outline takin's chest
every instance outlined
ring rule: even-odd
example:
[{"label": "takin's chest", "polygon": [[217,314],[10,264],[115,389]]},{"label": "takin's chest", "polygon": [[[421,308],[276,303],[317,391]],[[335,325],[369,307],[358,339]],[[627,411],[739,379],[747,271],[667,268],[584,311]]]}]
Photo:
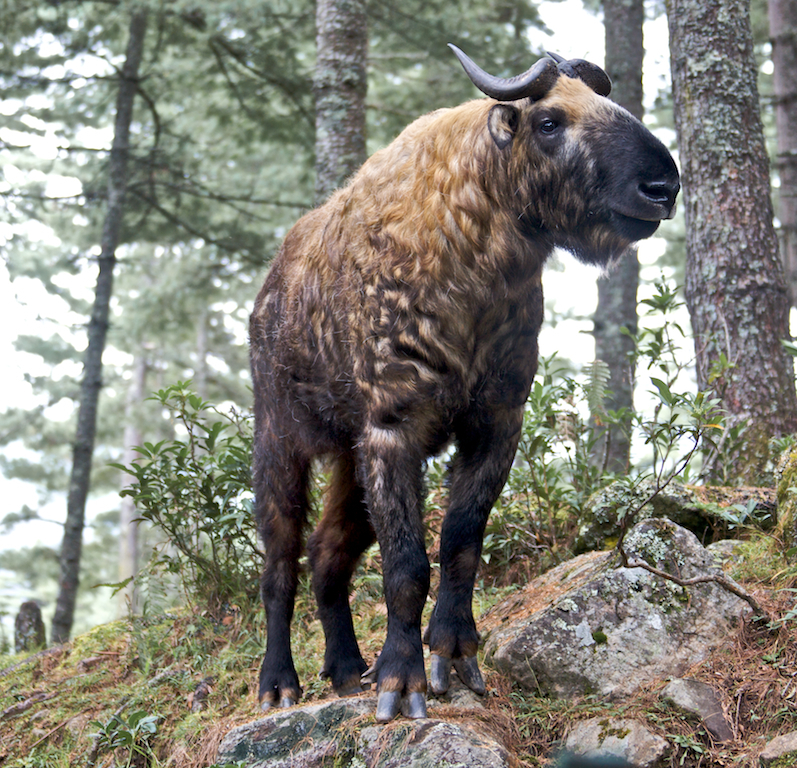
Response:
[{"label": "takin's chest", "polygon": [[320,305],[300,323],[289,322],[272,350],[280,359],[277,370],[292,404],[298,402],[311,421],[331,432],[354,435],[368,423],[388,427],[411,423],[445,440],[460,416],[469,410],[522,407],[537,366],[537,338],[542,320],[543,302],[539,280],[534,280],[509,295],[498,295],[471,308],[461,301],[436,305],[411,300],[398,292],[385,292],[361,303],[341,306]]}]

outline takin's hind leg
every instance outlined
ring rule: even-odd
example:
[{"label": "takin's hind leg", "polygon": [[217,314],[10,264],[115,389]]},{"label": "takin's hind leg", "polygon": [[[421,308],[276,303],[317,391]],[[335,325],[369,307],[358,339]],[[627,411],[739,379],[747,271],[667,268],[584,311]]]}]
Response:
[{"label": "takin's hind leg", "polygon": [[259,697],[264,711],[275,705],[285,707],[297,703],[301,695],[301,689],[291,653],[290,630],[298,581],[300,554],[308,504],[307,486],[308,482],[309,462],[305,457],[290,450],[285,441],[265,441],[256,437],[253,468],[253,478],[255,490],[255,516],[265,548],[265,565],[261,582],[261,592],[267,620],[267,644],[259,681]]},{"label": "takin's hind leg", "polygon": [[375,535],[369,520],[362,489],[357,483],[353,458],[347,454],[335,460],[331,481],[326,495],[323,516],[308,542],[308,552],[313,574],[313,586],[326,641],[325,661],[321,676],[330,679],[336,694],[343,696],[362,691],[361,677],[367,666],[362,657],[356,640],[348,597],[350,581],[357,563],[364,550],[374,542]]}]

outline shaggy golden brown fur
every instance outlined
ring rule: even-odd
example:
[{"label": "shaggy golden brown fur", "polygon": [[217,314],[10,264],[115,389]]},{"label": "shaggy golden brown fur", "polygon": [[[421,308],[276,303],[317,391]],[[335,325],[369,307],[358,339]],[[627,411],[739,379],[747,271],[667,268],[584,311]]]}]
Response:
[{"label": "shaggy golden brown fur", "polygon": [[[324,671],[340,694],[358,690],[366,665],[358,650],[347,600],[348,582],[361,552],[377,537],[381,548],[389,618],[386,644],[370,675],[380,690],[380,720],[394,716],[398,697],[415,695],[413,716],[421,716],[425,680],[419,623],[430,580],[422,522],[424,460],[453,439],[458,449],[451,466],[449,507],[442,530],[440,593],[426,638],[433,653],[432,688],[445,689],[451,662],[474,690],[484,688],[474,660],[479,638],[470,606],[486,517],[506,479],[517,445],[524,404],[537,364],[537,339],[543,312],[541,270],[554,245],[568,247],[584,260],[604,265],[619,256],[632,240],[649,236],[672,207],[678,176],[667,152],[638,121],[576,79],[561,76],[544,99],[507,104],[485,99],[434,112],[413,122],[391,145],[372,156],[346,187],[301,219],[287,236],[258,297],[250,324],[256,422],[254,473],[257,519],[266,546],[263,597],[268,619],[268,644],[261,674],[261,697],[265,705],[294,703],[301,694],[290,651],[289,633],[307,505],[308,474],[313,456],[327,455],[334,469],[322,520],[308,543],[315,590],[327,642]],[[669,184],[668,205],[651,202],[662,177]]]}]

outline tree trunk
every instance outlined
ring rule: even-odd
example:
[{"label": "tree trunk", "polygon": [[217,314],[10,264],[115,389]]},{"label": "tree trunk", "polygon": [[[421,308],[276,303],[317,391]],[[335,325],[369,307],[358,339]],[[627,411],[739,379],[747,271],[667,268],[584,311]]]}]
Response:
[{"label": "tree trunk", "polygon": [[777,138],[777,152],[776,165],[780,182],[778,214],[780,222],[780,250],[786,276],[787,288],[791,306],[797,306],[797,74],[797,0],[768,0],[769,20],[774,70],[774,91]]},{"label": "tree trunk", "polygon": [[[633,391],[635,371],[632,357],[634,349],[633,339],[619,331],[624,327],[635,335],[637,328],[637,293],[639,278],[639,265],[636,247],[630,247],[614,270],[598,281],[598,302],[594,315],[595,357],[608,365],[610,377],[607,385],[612,394],[607,400],[606,408],[612,410],[626,409],[633,410]],[[644,0],[603,0],[606,51],[605,68],[613,83],[611,98],[641,120],[643,112],[642,88]],[[603,429],[596,446],[596,454],[610,471],[623,472],[628,470],[630,451],[630,430],[620,425]]]},{"label": "tree trunk", "polygon": [[[699,388],[713,388],[727,413],[727,427],[746,426],[740,448],[724,459],[725,467],[712,466],[708,477],[754,483],[766,466],[769,439],[797,430],[797,416],[793,364],[779,342],[789,337],[789,306],[773,223],[768,160],[764,143],[756,81],[756,69],[747,0],[667,0],[676,125],[679,141],[687,235],[686,297],[694,332]],[[724,356],[731,365],[721,370]]]},{"label": "tree trunk", "polygon": [[128,46],[117,93],[114,134],[109,163],[108,205],[103,227],[94,302],[88,328],[88,345],[85,353],[75,440],[73,447],[73,463],[67,499],[67,514],[60,558],[60,580],[52,631],[52,641],[59,644],[69,639],[73,620],[78,586],[86,501],[89,489],[99,395],[102,383],[102,360],[108,325],[115,263],[126,193],[130,126],[147,21],[147,10],[134,11],[130,22]]},{"label": "tree trunk", "polygon": [[208,383],[208,347],[209,325],[209,312],[206,306],[200,310],[197,318],[196,355],[197,362],[195,367],[193,385],[194,390],[204,401],[209,397]]},{"label": "tree trunk", "polygon": [[320,204],[352,175],[366,159],[365,136],[365,98],[367,87],[367,26],[364,0],[318,0],[316,7],[317,41],[317,59],[315,79],[316,137],[316,203]]},{"label": "tree trunk", "polygon": [[[134,361],[132,378],[126,399],[125,412],[124,453],[122,463],[129,467],[139,455],[134,448],[143,444],[139,411],[145,397],[148,364],[145,350],[142,348]],[[137,575],[139,560],[139,540],[136,503],[131,496],[122,496],[120,508],[120,537],[119,578],[120,582]],[[138,610],[136,583],[132,581],[120,594],[120,615],[126,615],[128,610],[134,613]],[[123,488],[128,485],[131,478],[126,473],[123,477]]]}]

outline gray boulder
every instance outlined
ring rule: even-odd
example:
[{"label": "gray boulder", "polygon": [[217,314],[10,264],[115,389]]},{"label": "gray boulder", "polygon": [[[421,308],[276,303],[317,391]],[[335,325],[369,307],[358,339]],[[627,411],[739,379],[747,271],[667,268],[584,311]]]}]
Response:
[{"label": "gray boulder", "polygon": [[797,731],[793,731],[788,733],[780,735],[774,738],[766,744],[759,757],[760,765],[764,768],[771,766],[785,766],[793,766],[797,765]]},{"label": "gray boulder", "polygon": [[713,687],[697,680],[676,678],[667,685],[662,693],[662,697],[680,709],[688,713],[693,714],[700,718],[707,730],[717,742],[728,741],[734,739],[734,732],[724,714],[720,697]]},{"label": "gray boulder", "polygon": [[609,718],[594,718],[573,723],[566,738],[565,747],[568,751],[588,757],[606,757],[611,756],[623,758],[638,768],[655,768],[661,765],[671,749],[669,742],[651,731],[638,721],[631,719]]},{"label": "gray boulder", "polygon": [[[745,602],[713,582],[684,588],[640,568],[622,567],[615,552],[585,553],[543,575],[491,611],[481,625],[489,632],[485,647],[486,662],[529,690],[565,697],[598,694],[615,698],[628,697],[649,681],[681,676],[690,666],[702,660],[731,633],[741,613],[750,610]],[[625,549],[631,559],[638,558],[658,568],[683,578],[722,573],[714,557],[701,546],[694,534],[666,519],[650,519],[637,524],[626,537]]]}]

